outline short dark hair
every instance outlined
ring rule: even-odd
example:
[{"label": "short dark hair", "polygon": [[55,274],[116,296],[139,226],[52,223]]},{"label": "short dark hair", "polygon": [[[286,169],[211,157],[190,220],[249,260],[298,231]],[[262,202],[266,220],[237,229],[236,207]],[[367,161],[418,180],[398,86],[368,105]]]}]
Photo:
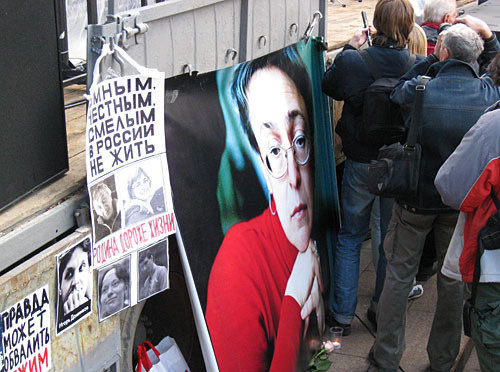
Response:
[{"label": "short dark hair", "polygon": [[60,257],[59,266],[59,283],[61,283],[64,270],[76,250],[76,249],[81,248],[83,252],[87,254],[88,263],[90,267],[91,261],[90,244],[90,240],[87,238],[76,246],[69,250],[64,254]]},{"label": "short dark hair", "polygon": [[409,0],[379,0],[376,5],[374,13],[373,24],[376,30],[376,32],[373,37],[373,43],[382,46],[386,46],[389,39],[395,41],[398,48],[403,48],[407,45],[409,36],[414,24],[414,10]]},{"label": "short dark hair", "polygon": [[246,90],[251,79],[254,73],[262,69],[270,67],[276,67],[285,73],[294,83],[305,102],[308,118],[308,129],[312,136],[313,130],[313,107],[311,81],[304,63],[299,55],[295,45],[293,45],[263,57],[240,64],[235,71],[231,88],[231,93],[233,98],[237,105],[243,129],[247,136],[252,146],[258,151],[258,147],[255,136],[251,127],[248,111],[248,102]]},{"label": "short dark hair", "polygon": [[[130,262],[127,260],[122,261],[124,262],[118,262],[104,269],[101,278],[99,285],[99,296],[103,295],[102,294],[102,288],[105,276],[107,275],[107,273],[114,269],[115,269],[115,273],[118,279],[122,281],[125,285],[127,288],[129,284],[129,270],[128,266],[126,262]],[[100,302],[101,298],[99,298]]]},{"label": "short dark hair", "polygon": [[144,170],[143,168],[139,166],[134,171],[134,172],[129,175],[127,181],[127,188],[129,196],[131,199],[135,199],[136,197],[133,191],[133,184],[139,177],[142,173],[151,183],[151,179],[149,176]]},{"label": "short dark hair", "polygon": [[492,59],[488,68],[488,70],[496,86],[500,86],[500,52],[497,52],[496,56]]},{"label": "short dark hair", "polygon": [[103,192],[112,194],[112,190],[111,189],[108,185],[103,182],[94,186],[93,190],[92,191],[92,195],[93,199],[97,199],[99,194]]}]

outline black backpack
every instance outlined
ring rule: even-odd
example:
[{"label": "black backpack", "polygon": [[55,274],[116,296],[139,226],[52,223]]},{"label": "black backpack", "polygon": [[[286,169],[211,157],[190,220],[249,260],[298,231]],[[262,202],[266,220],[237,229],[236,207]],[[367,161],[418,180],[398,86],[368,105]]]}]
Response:
[{"label": "black backpack", "polygon": [[389,98],[392,91],[399,80],[399,77],[406,73],[413,65],[416,60],[416,55],[410,55],[407,62],[397,78],[393,78],[381,77],[380,70],[366,50],[363,50],[359,53],[371,70],[375,81],[364,91],[363,104],[362,120],[357,122],[356,127],[356,137],[359,142],[378,146],[387,145],[405,140],[406,129],[399,105],[392,102]]}]

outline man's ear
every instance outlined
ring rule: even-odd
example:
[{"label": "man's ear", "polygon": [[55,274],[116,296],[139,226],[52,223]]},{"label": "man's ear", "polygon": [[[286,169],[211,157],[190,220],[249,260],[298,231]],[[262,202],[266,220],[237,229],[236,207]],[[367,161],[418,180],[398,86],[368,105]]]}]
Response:
[{"label": "man's ear", "polygon": [[451,16],[450,14],[446,14],[443,16],[442,23],[452,23],[450,22],[451,20]]},{"label": "man's ear", "polygon": [[442,61],[446,60],[450,58],[450,54],[448,49],[446,48],[441,48],[440,55],[440,61]]}]

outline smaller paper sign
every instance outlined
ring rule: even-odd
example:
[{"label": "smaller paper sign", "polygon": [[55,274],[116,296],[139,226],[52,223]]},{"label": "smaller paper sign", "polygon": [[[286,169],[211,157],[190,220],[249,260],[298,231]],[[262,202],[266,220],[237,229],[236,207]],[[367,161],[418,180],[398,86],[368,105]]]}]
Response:
[{"label": "smaller paper sign", "polygon": [[92,309],[92,277],[91,242],[89,236],[72,247],[59,254],[56,259],[57,263],[57,286],[58,290],[57,307],[56,332],[57,335],[69,328],[91,313]]},{"label": "smaller paper sign", "polygon": [[44,372],[51,369],[50,304],[48,290],[48,285],[46,285],[26,297],[11,307],[4,310],[1,314],[1,328],[3,356],[2,360],[3,364],[2,372],[9,372],[19,370],[29,372]]},{"label": "smaller paper sign", "polygon": [[169,267],[168,238],[145,248],[139,251],[134,251],[123,258],[103,267],[98,270],[98,294],[97,292],[99,315],[99,321],[102,321],[114,315],[131,306],[169,288]]}]

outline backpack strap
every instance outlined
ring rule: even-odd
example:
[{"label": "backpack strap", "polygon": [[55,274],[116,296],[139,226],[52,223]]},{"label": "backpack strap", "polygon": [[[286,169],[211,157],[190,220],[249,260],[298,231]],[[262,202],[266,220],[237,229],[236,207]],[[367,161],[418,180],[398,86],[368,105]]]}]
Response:
[{"label": "backpack strap", "polygon": [[410,127],[408,132],[407,139],[405,146],[414,147],[417,141],[418,128],[420,127],[422,119],[423,104],[424,94],[426,89],[426,85],[431,78],[427,76],[423,75],[418,77],[417,82],[415,89],[416,89],[415,99],[411,115]]},{"label": "backpack strap", "polygon": [[405,73],[409,71],[409,70],[415,63],[416,59],[416,55],[414,54],[410,54],[408,59],[407,62],[403,68],[400,73],[400,76],[404,75]]}]

